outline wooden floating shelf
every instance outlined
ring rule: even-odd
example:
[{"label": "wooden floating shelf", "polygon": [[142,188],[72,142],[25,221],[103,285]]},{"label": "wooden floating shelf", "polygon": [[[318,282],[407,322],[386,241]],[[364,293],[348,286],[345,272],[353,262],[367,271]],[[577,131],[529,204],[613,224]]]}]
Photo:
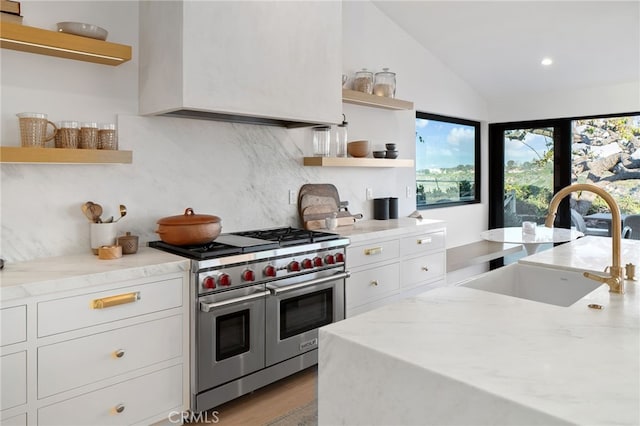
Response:
[{"label": "wooden floating shelf", "polygon": [[342,89],[342,101],[346,103],[391,110],[412,110],[414,106],[413,102],[380,96],[373,95],[349,89]]},{"label": "wooden floating shelf", "polygon": [[90,38],[12,23],[4,21],[0,27],[0,47],[14,50],[83,61],[115,66],[131,60],[132,46],[123,45]]},{"label": "wooden floating shelf", "polygon": [[73,149],[51,148],[37,148],[7,147],[0,147],[0,163],[55,163],[88,164],[111,163],[119,163],[128,164],[132,163],[132,151],[110,150]]},{"label": "wooden floating shelf", "polygon": [[361,158],[328,157],[304,157],[304,166],[338,167],[409,167],[414,167],[414,161],[409,159],[395,159]]}]

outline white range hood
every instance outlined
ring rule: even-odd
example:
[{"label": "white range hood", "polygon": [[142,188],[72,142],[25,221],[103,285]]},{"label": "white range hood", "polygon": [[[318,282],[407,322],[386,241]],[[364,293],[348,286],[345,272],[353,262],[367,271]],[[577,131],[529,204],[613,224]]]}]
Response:
[{"label": "white range hood", "polygon": [[342,119],[341,88],[341,2],[320,2],[261,1],[253,2],[221,1],[188,1],[144,1],[140,3],[140,61],[139,102],[141,115],[159,115],[294,127],[339,123]]}]

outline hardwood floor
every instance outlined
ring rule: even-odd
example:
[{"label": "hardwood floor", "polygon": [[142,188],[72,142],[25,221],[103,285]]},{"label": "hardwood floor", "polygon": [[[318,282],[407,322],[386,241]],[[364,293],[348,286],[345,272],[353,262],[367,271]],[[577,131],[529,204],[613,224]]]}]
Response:
[{"label": "hardwood floor", "polygon": [[[316,398],[317,388],[317,366],[313,366],[291,376],[224,404],[214,409],[217,413],[208,417],[209,421],[216,418],[220,420],[215,425],[230,426],[256,426],[263,425],[285,414],[294,409],[305,405]],[[194,425],[203,425],[212,423],[190,423]]]}]

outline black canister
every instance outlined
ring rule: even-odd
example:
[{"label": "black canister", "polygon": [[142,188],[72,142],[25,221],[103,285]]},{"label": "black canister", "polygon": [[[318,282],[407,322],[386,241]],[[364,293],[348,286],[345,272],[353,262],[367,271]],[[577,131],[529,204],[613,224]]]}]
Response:
[{"label": "black canister", "polygon": [[397,219],[398,217],[398,198],[396,197],[390,197],[389,200],[389,219]]},{"label": "black canister", "polygon": [[372,201],[374,201],[374,219],[381,220],[385,220],[389,219],[389,198],[376,198]]}]

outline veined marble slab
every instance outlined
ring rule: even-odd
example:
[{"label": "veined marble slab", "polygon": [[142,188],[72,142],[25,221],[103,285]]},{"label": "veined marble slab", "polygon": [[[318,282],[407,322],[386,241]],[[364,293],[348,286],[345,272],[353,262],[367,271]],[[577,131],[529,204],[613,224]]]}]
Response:
[{"label": "veined marble slab", "polygon": [[90,253],[85,254],[45,258],[31,261],[6,263],[4,268],[0,273],[0,302],[4,302],[14,299],[25,297],[48,294],[91,286],[167,273],[180,272],[189,270],[190,261],[182,257],[167,253],[153,248],[141,247],[136,254],[126,255],[118,259],[108,260],[102,260]]},{"label": "veined marble slab", "polygon": [[[605,284],[569,307],[560,307],[462,287],[438,288],[411,299],[404,300],[320,329],[318,392],[320,425],[347,424],[389,425],[555,425],[572,424],[605,425],[640,425],[640,293],[637,282],[626,281],[627,294],[611,294]],[[578,257],[586,245],[603,243],[584,239],[548,250],[561,252],[555,258]],[[610,263],[608,251],[604,259],[593,259],[592,269],[600,270],[600,264]],[[558,267],[576,266],[577,262],[558,262]],[[588,304],[602,304],[602,310],[589,309]],[[579,242],[571,257],[569,247]]]},{"label": "veined marble slab", "polygon": [[[612,239],[608,237],[588,236],[576,240],[569,244],[564,244],[556,247],[552,250],[543,251],[519,260],[520,263],[553,267],[562,269],[602,273],[606,267],[612,265]],[[640,275],[640,240],[621,239],[621,263],[623,267],[628,263],[636,264],[636,275]]]},{"label": "veined marble slab", "polygon": [[446,223],[440,220],[426,219],[402,218],[397,219],[379,220],[357,220],[354,225],[339,227],[333,232],[338,233],[342,236],[348,237],[352,243],[356,243],[378,238],[389,238],[398,237],[409,233],[422,231],[429,232],[437,230],[445,229]]}]

